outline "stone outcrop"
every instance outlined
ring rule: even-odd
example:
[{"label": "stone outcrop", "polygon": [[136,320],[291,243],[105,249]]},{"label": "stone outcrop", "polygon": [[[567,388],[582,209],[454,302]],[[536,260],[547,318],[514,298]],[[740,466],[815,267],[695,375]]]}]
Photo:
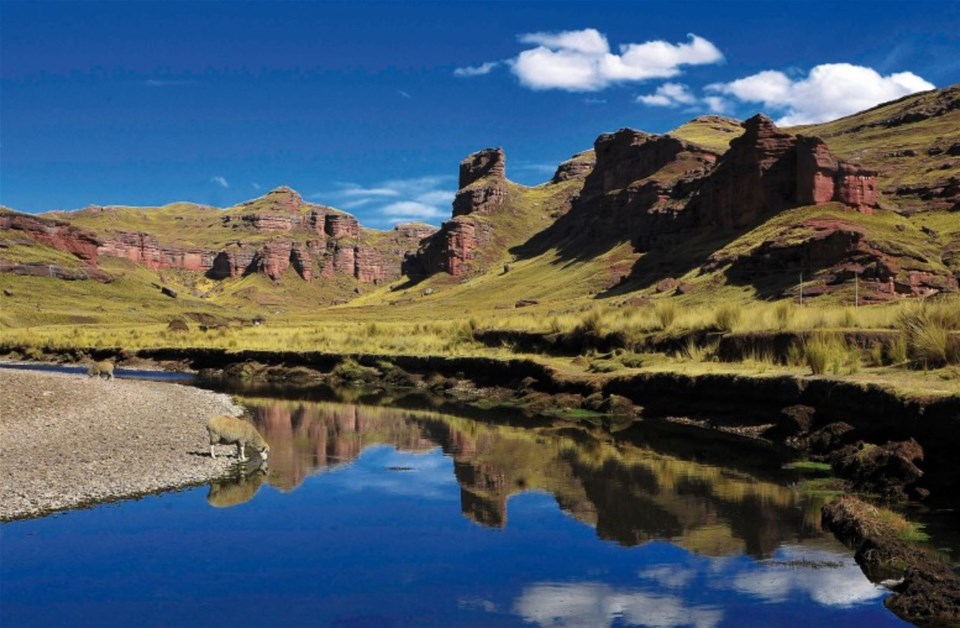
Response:
[{"label": "stone outcrop", "polygon": [[441,271],[459,278],[469,273],[479,245],[478,228],[475,223],[466,218],[461,217],[444,223],[436,234],[425,240],[416,254],[410,254],[405,258],[402,269],[403,274],[413,278],[428,276]]},{"label": "stone outcrop", "polygon": [[460,165],[459,188],[453,203],[453,217],[468,215],[475,213],[488,214],[493,212],[504,203],[507,194],[505,172],[505,152],[500,148],[488,148],[468,156]]},{"label": "stone outcrop", "polygon": [[136,233],[122,232],[102,242],[98,249],[98,255],[106,257],[114,257],[126,259],[139,263],[153,270],[168,268],[180,268],[193,271],[207,271],[213,264],[215,253],[197,248],[185,249],[161,246],[159,241],[155,236],[145,233]]},{"label": "stone outcrop", "polygon": [[838,201],[862,211],[870,211],[877,206],[876,172],[836,160],[819,138],[794,136],[779,130],[769,118],[759,114],[744,122],[745,133],[731,142],[730,148],[719,161],[715,170],[704,182],[694,203],[697,225],[731,229],[751,226],[791,206],[820,204]]},{"label": "stone outcrop", "polygon": [[458,188],[463,189],[483,178],[505,179],[505,154],[502,148],[487,148],[470,155],[460,163]]},{"label": "stone outcrop", "polygon": [[560,164],[551,180],[552,183],[558,183],[573,179],[581,179],[586,177],[593,169],[596,163],[596,156],[594,150],[588,150],[573,156],[572,158]]},{"label": "stone outcrop", "polygon": [[2,209],[0,213],[0,231],[8,231],[14,234],[20,232],[26,237],[57,249],[65,251],[74,255],[83,262],[89,265],[96,265],[99,255],[98,248],[100,243],[94,235],[84,230],[72,226],[62,220],[43,218]]},{"label": "stone outcrop", "polygon": [[416,252],[406,253],[401,269],[402,274],[419,279],[441,272],[462,278],[476,268],[477,253],[491,228],[475,220],[474,216],[490,215],[503,205],[507,197],[507,180],[505,176],[505,154],[501,148],[488,148],[472,154],[460,163],[459,181],[460,187],[453,202],[453,219],[444,223],[437,232],[424,238]]},{"label": "stone outcrop", "polygon": [[796,136],[797,165],[797,183],[796,202],[801,205],[815,205],[838,201],[862,211],[871,212],[878,202],[876,172],[856,165],[835,159],[823,141],[815,137]]},{"label": "stone outcrop", "polygon": [[360,234],[360,229],[358,221],[354,217],[347,214],[338,213],[336,214],[327,214],[324,219],[324,233],[331,238],[338,238],[345,237],[357,239]]}]

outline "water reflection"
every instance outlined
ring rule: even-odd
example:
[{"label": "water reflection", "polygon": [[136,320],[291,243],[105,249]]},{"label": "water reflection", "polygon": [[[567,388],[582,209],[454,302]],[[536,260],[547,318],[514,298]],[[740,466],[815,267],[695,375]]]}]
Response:
[{"label": "water reflection", "polygon": [[593,628],[611,626],[617,618],[629,625],[663,627],[692,625],[698,628],[711,628],[720,623],[724,614],[721,609],[699,606],[687,606],[680,597],[629,589],[617,589],[603,583],[563,583],[559,584],[539,584],[528,588],[516,602],[515,611],[526,621],[543,626],[555,626]]},{"label": "water reflection", "polygon": [[[744,473],[660,453],[621,435],[614,436],[601,429],[565,424],[525,427],[491,424],[430,412],[335,403],[249,398],[243,400],[271,448],[270,466],[264,480],[282,491],[294,491],[309,475],[354,461],[368,446],[387,445],[407,453],[426,452],[439,447],[453,462],[463,516],[485,527],[504,528],[508,521],[507,503],[511,496],[532,490],[550,493],[563,511],[595,529],[598,537],[626,546],[636,546],[657,539],[668,539],[687,550],[711,556],[746,554],[758,558],[769,557],[784,542],[819,534],[819,504],[785,486]],[[246,478],[228,491],[251,499],[260,485],[256,479]]]},{"label": "water reflection", "polygon": [[227,477],[211,483],[207,497],[207,503],[216,508],[226,508],[234,506],[250,501],[260,489],[267,473],[264,467],[258,465],[251,472],[244,463],[235,468],[233,476]]}]

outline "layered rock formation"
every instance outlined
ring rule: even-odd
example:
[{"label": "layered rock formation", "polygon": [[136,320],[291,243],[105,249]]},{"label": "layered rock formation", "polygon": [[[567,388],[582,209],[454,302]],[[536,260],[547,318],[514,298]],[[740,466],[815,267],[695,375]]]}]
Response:
[{"label": "layered rock formation", "polygon": [[422,241],[417,251],[406,256],[402,266],[402,273],[412,278],[421,278],[443,271],[458,278],[469,274],[473,267],[476,254],[490,233],[491,226],[477,221],[473,217],[493,214],[503,205],[509,195],[505,171],[505,152],[500,148],[488,148],[472,154],[460,163],[459,180],[460,187],[453,203],[453,219],[443,224],[439,231]]},{"label": "layered rock formation", "polygon": [[15,235],[19,233],[28,238],[52,247],[75,255],[78,259],[91,266],[96,265],[99,255],[98,249],[100,244],[96,236],[86,231],[72,226],[65,221],[34,216],[3,209],[0,213],[0,231],[8,231]]},{"label": "layered rock formation", "polygon": [[193,271],[206,271],[213,265],[214,253],[197,248],[182,249],[182,248],[161,246],[157,237],[146,233],[134,233],[122,232],[100,243],[98,247],[98,256],[124,258],[141,264],[153,270],[168,268],[180,268]]},{"label": "layered rock formation", "polygon": [[[223,211],[191,205],[182,211],[201,208],[206,213],[173,217],[175,231],[168,225],[155,233],[127,230],[123,227],[143,222],[139,213],[155,210],[132,208],[92,208],[83,212],[84,224],[101,222],[106,226],[97,235],[69,225],[69,211],[56,219],[36,217],[11,211],[0,212],[0,230],[13,233],[22,232],[24,243],[39,242],[75,255],[90,268],[86,271],[50,270],[44,264],[42,268],[20,268],[21,264],[7,262],[3,267],[6,272],[72,277],[89,277],[100,259],[108,257],[127,259],[153,270],[178,269],[203,273],[212,279],[221,280],[259,273],[278,281],[290,267],[305,281],[349,277],[360,283],[374,283],[398,277],[403,256],[417,247],[420,240],[436,231],[432,226],[417,223],[398,225],[389,233],[363,229],[355,217],[329,207],[307,203],[292,188],[280,187],[262,197]],[[226,229],[233,240],[226,245],[203,245],[204,237],[223,242],[219,232]],[[181,210],[178,205],[158,210],[167,211],[166,220]],[[175,223],[183,220],[191,225],[182,227]],[[93,276],[106,277],[99,270]]]},{"label": "layered rock formation", "polygon": [[837,201],[862,211],[870,211],[877,206],[877,173],[834,158],[824,142],[818,138],[797,136],[780,131],[769,118],[759,114],[744,122],[745,133],[730,143],[730,148],[719,161],[715,170],[704,181],[694,205],[698,225],[735,229],[753,225],[791,206],[820,204]]},{"label": "layered rock formation", "polygon": [[558,183],[574,179],[581,179],[586,177],[593,169],[596,163],[596,156],[594,150],[588,150],[573,156],[572,158],[560,164],[557,169],[551,181],[553,183]]},{"label": "layered rock formation", "polygon": [[488,148],[473,154],[460,163],[459,188],[453,203],[453,217],[476,213],[488,214],[496,210],[504,201],[506,196],[505,153],[501,148]]}]

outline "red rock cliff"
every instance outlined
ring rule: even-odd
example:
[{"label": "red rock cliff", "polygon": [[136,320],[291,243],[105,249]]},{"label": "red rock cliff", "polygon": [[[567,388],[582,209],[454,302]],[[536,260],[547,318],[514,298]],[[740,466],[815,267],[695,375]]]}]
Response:
[{"label": "red rock cliff", "polygon": [[61,220],[45,218],[5,210],[0,213],[0,230],[14,232],[22,232],[27,236],[51,247],[71,253],[81,260],[89,265],[95,265],[98,260],[98,248],[100,243],[93,234],[72,226]]},{"label": "red rock cliff", "polygon": [[502,205],[506,197],[505,154],[501,148],[489,148],[470,155],[460,165],[459,188],[453,203],[453,217],[475,213],[489,214]]}]

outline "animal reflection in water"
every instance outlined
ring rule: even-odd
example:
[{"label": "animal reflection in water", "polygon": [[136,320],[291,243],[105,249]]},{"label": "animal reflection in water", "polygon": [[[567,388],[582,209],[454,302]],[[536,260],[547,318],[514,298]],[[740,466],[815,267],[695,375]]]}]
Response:
[{"label": "animal reflection in water", "polygon": [[238,465],[234,477],[225,478],[211,483],[207,497],[207,503],[216,508],[229,508],[250,501],[259,490],[266,476],[267,472],[263,465],[259,466],[248,472],[245,465]]}]

